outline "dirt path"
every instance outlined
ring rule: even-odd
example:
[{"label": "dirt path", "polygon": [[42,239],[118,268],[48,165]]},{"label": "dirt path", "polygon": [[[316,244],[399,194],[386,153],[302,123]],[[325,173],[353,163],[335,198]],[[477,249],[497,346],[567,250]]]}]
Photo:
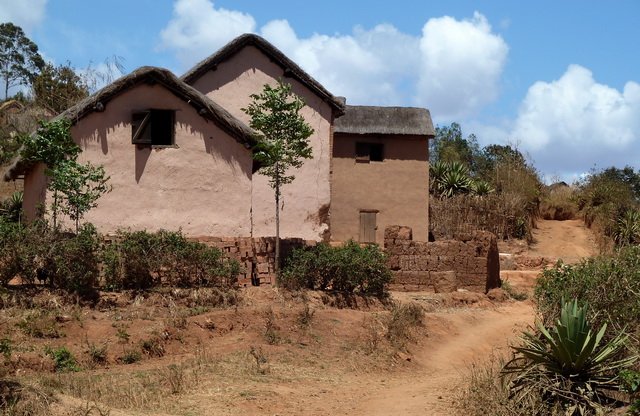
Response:
[{"label": "dirt path", "polygon": [[471,365],[488,357],[494,352],[502,351],[507,352],[509,343],[516,340],[521,330],[533,323],[534,317],[533,306],[529,301],[509,304],[492,310],[468,310],[445,314],[439,314],[440,324],[430,336],[429,347],[417,352],[415,358],[421,365],[418,373],[390,381],[383,389],[379,389],[362,401],[352,414],[357,415],[451,415],[457,392]]},{"label": "dirt path", "polygon": [[[350,415],[452,415],[457,393],[471,365],[489,357],[492,352],[508,351],[509,344],[515,341],[523,329],[534,323],[535,311],[531,301],[507,304],[492,310],[457,311],[449,314],[440,314],[441,328],[437,329],[429,343],[429,347],[417,352],[415,359],[422,365],[419,373],[395,379],[366,397]],[[592,235],[581,220],[557,221],[540,220],[534,233],[535,243],[521,254],[532,256],[561,258],[566,262],[575,262],[598,252]],[[540,271],[508,271],[508,277],[513,288],[530,292]]]},{"label": "dirt path", "polygon": [[594,238],[589,229],[586,228],[582,220],[553,221],[554,220],[538,220],[537,228],[533,230],[534,242],[530,247],[527,254],[533,256],[561,258],[566,262],[574,262],[582,258],[592,256],[597,253],[597,249]]}]

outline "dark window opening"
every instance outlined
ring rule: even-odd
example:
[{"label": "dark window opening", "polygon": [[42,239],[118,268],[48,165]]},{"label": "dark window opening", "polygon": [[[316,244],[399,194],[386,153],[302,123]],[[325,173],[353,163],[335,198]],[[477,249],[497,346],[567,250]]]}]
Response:
[{"label": "dark window opening", "polygon": [[159,146],[170,146],[174,144],[175,120],[175,111],[171,110],[157,110],[154,109],[146,111],[138,112],[132,114],[132,144]]},{"label": "dark window opening", "polygon": [[369,163],[372,161],[376,161],[380,162],[384,160],[384,145],[380,143],[356,143],[356,161],[360,163]]}]

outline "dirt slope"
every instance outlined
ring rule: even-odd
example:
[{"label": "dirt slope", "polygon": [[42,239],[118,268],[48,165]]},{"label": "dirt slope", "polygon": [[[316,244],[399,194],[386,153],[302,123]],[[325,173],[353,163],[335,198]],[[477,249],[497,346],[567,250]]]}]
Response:
[{"label": "dirt slope", "polygon": [[571,263],[577,261],[582,258],[592,256],[597,254],[597,248],[593,236],[582,220],[552,221],[554,220],[539,220],[536,229],[533,230],[534,242],[526,253],[530,256],[535,256],[557,258],[561,258],[566,262]]}]

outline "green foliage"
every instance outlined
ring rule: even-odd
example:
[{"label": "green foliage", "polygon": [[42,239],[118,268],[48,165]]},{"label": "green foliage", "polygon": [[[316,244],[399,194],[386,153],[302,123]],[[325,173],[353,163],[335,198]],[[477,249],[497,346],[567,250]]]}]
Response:
[{"label": "green foliage", "polygon": [[45,351],[54,361],[55,369],[58,372],[76,372],[81,370],[74,356],[66,347],[63,346],[56,349],[47,348]]},{"label": "green foliage", "polygon": [[47,109],[55,114],[60,113],[89,95],[88,87],[84,81],[75,71],[67,61],[68,64],[56,66],[48,63],[44,65],[40,74],[36,76],[32,84],[35,104]]},{"label": "green foliage", "polygon": [[289,84],[279,81],[276,88],[265,83],[262,93],[250,95],[253,101],[247,108],[241,109],[251,118],[250,127],[258,132],[258,143],[254,149],[254,157],[261,165],[260,173],[270,178],[270,184],[278,195],[280,191],[279,186],[290,183],[296,178],[292,175],[287,175],[287,170],[292,167],[297,168],[301,167],[304,159],[311,159],[312,151],[308,139],[314,131],[308,124],[300,113],[305,104],[300,98],[293,93]]},{"label": "green foliage", "polygon": [[351,240],[339,247],[332,247],[327,244],[322,243],[314,247],[294,250],[287,260],[278,278],[279,284],[285,288],[294,289],[306,288],[310,289],[327,290],[382,296],[386,294],[385,285],[391,281],[391,273],[387,265],[384,252],[376,245],[368,245],[362,246]]},{"label": "green foliage", "polygon": [[0,77],[4,78],[5,90],[5,98],[8,98],[8,91],[10,87],[23,84],[30,83],[39,71],[44,65],[44,61],[38,51],[37,45],[30,40],[24,33],[22,29],[12,23],[2,23],[0,26]]},{"label": "green foliage", "polygon": [[89,163],[83,165],[78,163],[74,160],[66,160],[58,165],[50,171],[50,181],[49,188],[53,191],[54,199],[52,210],[55,214],[59,211],[68,216],[75,224],[76,232],[79,228],[79,221],[89,210],[97,206],[97,201],[102,195],[111,191],[111,187],[106,183],[109,179],[104,170],[101,166],[96,167]]},{"label": "green foliage", "polygon": [[632,245],[640,243],[640,211],[631,209],[627,209],[622,216],[618,218],[616,224],[613,235],[615,243],[619,246]]},{"label": "green foliage", "polygon": [[6,338],[2,338],[1,340],[0,338],[0,354],[2,354],[5,360],[5,361],[9,361],[11,357],[13,348],[12,347],[12,343],[10,339]]},{"label": "green foliage", "polygon": [[60,163],[66,160],[75,160],[81,151],[77,144],[72,139],[70,134],[71,122],[65,118],[50,122],[40,122],[40,126],[35,134],[25,138],[21,152],[21,157],[24,163],[31,164],[41,162],[46,164],[49,169],[53,169]]},{"label": "green foliage", "polygon": [[112,243],[106,246],[103,252],[104,275],[107,287],[114,289],[144,289],[162,285],[185,287],[197,286],[202,287],[231,287],[235,285],[240,271],[239,263],[235,260],[224,258],[220,250],[197,242],[188,241],[181,232],[173,232],[162,230],[156,233],[150,233],[145,231],[131,232],[120,231]]},{"label": "green foliage", "polygon": [[71,136],[71,121],[64,119],[60,119],[49,123],[42,122],[36,134],[28,137],[25,141],[21,154],[23,161],[28,164],[32,164],[40,162],[47,165],[46,175],[50,177],[49,189],[53,192],[52,215],[54,228],[57,227],[58,212],[68,215],[75,224],[76,233],[79,229],[79,221],[89,210],[97,205],[97,200],[112,189],[106,184],[109,179],[101,166],[96,167],[89,163],[81,164],[76,161],[81,150],[73,140]]},{"label": "green foliage", "polygon": [[463,164],[457,161],[451,162],[443,162],[439,161],[434,164],[431,171],[432,183],[432,190],[442,198],[449,198],[455,195],[469,193],[471,187],[472,181],[470,177],[468,168]]},{"label": "green foliage", "polygon": [[299,168],[303,165],[304,159],[312,159],[312,149],[309,142],[309,137],[315,132],[300,113],[305,106],[303,100],[292,92],[290,85],[280,80],[275,88],[265,83],[261,94],[251,94],[252,102],[247,108],[241,109],[251,118],[249,126],[257,132],[257,144],[253,150],[254,159],[261,164],[259,172],[269,178],[270,185],[274,189],[276,222],[276,270],[280,269],[280,240],[279,228],[281,187],[293,181],[295,177],[291,172],[291,168]]},{"label": "green foliage", "polygon": [[23,192],[19,191],[16,191],[8,198],[0,203],[0,217],[5,221],[16,223],[20,223],[22,216]]},{"label": "green foliage", "polygon": [[611,167],[599,172],[593,172],[585,179],[578,184],[578,190],[576,196],[576,202],[584,217],[586,224],[594,230],[602,251],[606,251],[608,242],[613,242],[618,245],[633,244],[635,230],[634,219],[634,214],[630,212],[640,209],[640,173],[636,173],[632,168],[628,167],[621,169]]},{"label": "green foliage", "polygon": [[37,222],[25,225],[0,221],[0,255],[4,259],[0,264],[0,284],[5,285],[12,279],[19,276],[26,283],[34,283],[38,278],[47,282],[53,287],[75,292],[81,295],[93,295],[93,289],[97,281],[99,272],[98,265],[98,253],[100,238],[93,226],[88,224],[80,228],[77,234],[61,233],[48,227],[47,223]]},{"label": "green foliage", "polygon": [[125,352],[120,358],[119,356],[119,361],[123,363],[124,364],[133,364],[140,361],[142,357],[140,352],[136,350],[131,350],[129,351],[125,351]]},{"label": "green foliage", "polygon": [[450,126],[436,127],[436,135],[434,139],[430,141],[430,160],[432,165],[438,161],[449,163],[456,162],[461,164],[466,167],[468,171],[476,173],[478,158],[481,152],[478,144],[475,135],[471,134],[465,139],[462,135],[462,130],[460,124],[453,122]]},{"label": "green foliage", "polygon": [[[576,265],[566,265],[559,263],[555,268],[545,270],[537,282],[535,290],[535,297],[539,310],[549,323],[559,316],[559,306],[562,299],[573,298],[582,299],[590,305],[590,314],[589,319],[595,324],[609,323],[617,332],[625,328],[632,333],[640,334],[640,304],[637,297],[640,292],[640,247],[636,246],[622,248],[612,256],[602,256],[586,260]],[[640,351],[640,346],[634,338],[630,344],[636,351]]]},{"label": "green foliage", "polygon": [[618,375],[620,371],[628,367],[635,361],[636,357],[619,358],[619,354],[623,349],[628,336],[622,332],[605,342],[604,336],[607,328],[606,322],[597,332],[593,332],[587,318],[587,306],[579,306],[577,301],[563,303],[559,318],[552,328],[548,329],[538,323],[539,334],[524,333],[521,346],[513,347],[515,354],[514,358],[506,364],[503,373],[515,375],[511,382],[512,400],[521,401],[532,393],[541,395],[547,402],[562,404],[568,415],[599,411],[603,405],[612,400],[604,393],[608,390],[618,390],[620,386]]}]

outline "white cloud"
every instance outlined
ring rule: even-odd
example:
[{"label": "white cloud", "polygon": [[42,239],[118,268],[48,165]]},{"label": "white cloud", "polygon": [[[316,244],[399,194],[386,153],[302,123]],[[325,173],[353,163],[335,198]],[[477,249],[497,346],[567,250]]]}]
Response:
[{"label": "white cloud", "polygon": [[420,94],[419,102],[432,107],[434,113],[445,119],[454,120],[472,114],[497,97],[499,90],[499,83],[508,52],[508,46],[500,36],[493,34],[487,19],[476,11],[472,19],[459,21],[447,16],[431,19],[425,24],[420,45],[422,64],[418,86]]},{"label": "white cloud", "polygon": [[[299,37],[286,19],[269,21],[258,32],[275,45],[336,95],[346,96],[350,104],[401,105],[414,104],[429,107],[438,120],[451,120],[474,113],[497,96],[499,89],[499,78],[505,63],[508,47],[501,37],[493,33],[490,25],[484,16],[476,12],[471,19],[460,21],[450,17],[434,18],[427,21],[421,36],[414,36],[401,32],[391,24],[380,24],[370,29],[357,26],[350,34],[340,35],[314,34],[305,38]],[[252,16],[241,12],[216,8],[212,0],[177,0],[174,7],[174,16],[161,34],[161,47],[174,50],[185,69],[216,50],[241,33],[256,32],[256,23]]]},{"label": "white cloud", "polygon": [[43,21],[47,2],[47,0],[32,0],[28,1],[20,0],[15,0],[9,1],[0,2],[0,23],[11,22],[20,27],[27,32],[39,25]]},{"label": "white cloud", "polygon": [[531,86],[521,105],[510,136],[522,143],[523,148],[529,150],[542,171],[581,172],[594,165],[602,168],[613,165],[635,164],[640,154],[640,83],[628,82],[622,91],[596,82],[588,69],[578,65],[571,65],[559,79],[551,82],[537,82]]},{"label": "white cloud", "polygon": [[177,0],[174,5],[173,16],[161,33],[161,47],[174,50],[179,60],[185,65],[191,65],[214,52],[232,39],[243,33],[254,31],[256,23],[251,15],[236,11],[232,11],[221,8],[215,8],[213,2],[209,0]]}]

